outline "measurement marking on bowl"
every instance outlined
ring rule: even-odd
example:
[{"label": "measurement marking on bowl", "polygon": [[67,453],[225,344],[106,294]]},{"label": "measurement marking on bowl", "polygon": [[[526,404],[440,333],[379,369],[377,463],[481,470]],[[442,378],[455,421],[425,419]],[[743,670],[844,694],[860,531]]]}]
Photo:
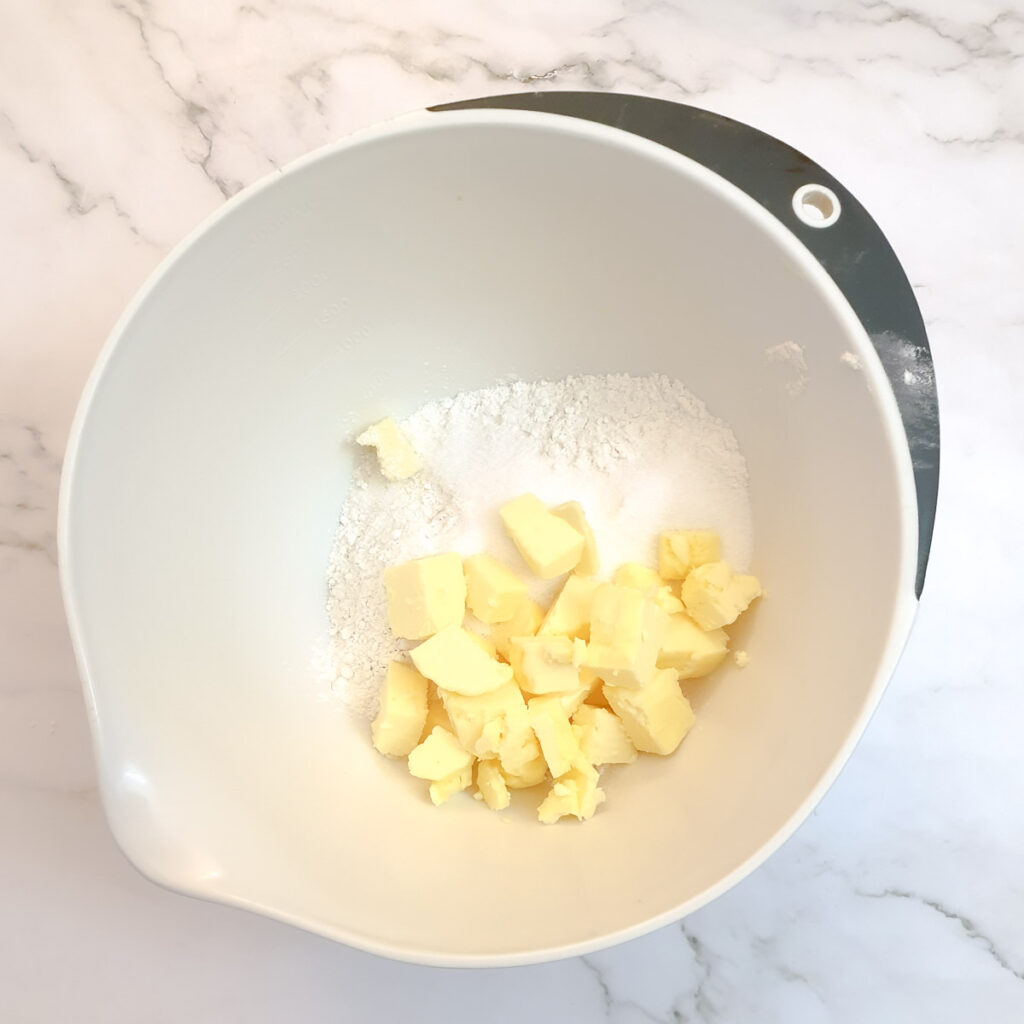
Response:
[{"label": "measurement marking on bowl", "polygon": [[302,298],[308,297],[311,294],[326,282],[328,278],[326,271],[322,270],[318,270],[305,280],[300,282],[296,287],[292,289],[292,294],[297,297]]},{"label": "measurement marking on bowl", "polygon": [[347,300],[341,300],[327,304],[315,318],[316,323],[322,326],[326,326],[334,320],[340,312],[347,308]]},{"label": "measurement marking on bowl", "polygon": [[797,189],[793,196],[792,203],[795,214],[804,223],[811,227],[822,228],[831,226],[839,219],[841,212],[841,204],[835,193],[827,187],[815,184],[807,184]]},{"label": "measurement marking on bowl", "polygon": [[353,328],[341,341],[341,348],[346,349],[359,346],[366,342],[370,336],[370,327],[364,323]]}]

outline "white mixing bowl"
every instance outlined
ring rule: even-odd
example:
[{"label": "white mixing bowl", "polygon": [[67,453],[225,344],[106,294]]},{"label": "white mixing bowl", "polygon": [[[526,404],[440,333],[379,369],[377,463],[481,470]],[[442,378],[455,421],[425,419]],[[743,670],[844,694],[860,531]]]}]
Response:
[{"label": "white mixing bowl", "polygon": [[[78,411],[63,482],[60,541],[65,600],[91,715],[103,802],[119,845],[145,875],[175,890],[259,911],[379,954],[431,964],[490,965],[537,961],[590,951],[668,923],[704,904],[752,870],[802,822],[846,760],[892,672],[914,614],[918,531],[913,471],[897,404],[867,332],[838,287],[789,228],[725,179],[668,148],[620,129],[536,111],[425,111],[320,151],[237,197],[177,249],[126,312],[103,353]],[[367,726],[340,711],[323,670],[327,636],[325,577],[332,537],[351,471],[351,430],[384,415],[404,416],[425,401],[513,376],[529,379],[621,372],[676,375],[732,425],[749,462],[758,572],[768,594],[740,631],[757,655],[744,673],[727,666],[698,704],[699,725],[673,758],[647,758],[617,775],[607,803],[589,823],[542,827],[524,810],[507,823],[465,798],[435,810],[417,783],[371,749]],[[805,368],[768,363],[765,350],[792,341],[803,349]]]}]

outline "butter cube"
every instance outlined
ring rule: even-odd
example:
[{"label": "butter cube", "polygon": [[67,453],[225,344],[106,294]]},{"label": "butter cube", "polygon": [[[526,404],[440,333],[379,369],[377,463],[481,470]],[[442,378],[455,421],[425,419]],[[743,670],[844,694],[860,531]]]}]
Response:
[{"label": "butter cube", "polygon": [[550,607],[537,632],[538,635],[555,635],[589,640],[591,612],[594,594],[600,584],[591,577],[574,575],[567,577],[562,589]]},{"label": "butter cube", "polygon": [[465,560],[464,567],[467,584],[467,606],[474,616],[481,621],[488,624],[504,622],[512,618],[527,594],[526,584],[501,562],[486,554],[471,556]]},{"label": "butter cube", "polygon": [[430,798],[433,804],[440,805],[444,803],[455,793],[468,789],[472,782],[472,766],[461,769],[444,779],[431,783],[428,788]]},{"label": "butter cube", "polygon": [[657,660],[657,665],[659,669],[672,668],[677,672],[679,678],[695,678],[707,675],[722,662],[728,650],[728,637],[724,630],[718,629],[704,631],[684,612],[669,616],[668,625]]},{"label": "butter cube", "polygon": [[458,626],[450,626],[411,650],[410,657],[420,673],[437,684],[438,688],[469,696],[490,692],[511,681],[513,676],[512,668],[490,657],[473,634]]},{"label": "butter cube", "polygon": [[536,784],[538,770],[541,778],[546,767],[538,740],[532,728],[527,709],[516,709],[505,714],[504,719],[498,722],[499,728],[493,732],[499,738],[492,748],[496,750],[503,771],[512,787],[514,779],[517,785],[525,786]]},{"label": "butter cube", "polygon": [[605,798],[605,793],[598,785],[599,776],[595,768],[583,761],[569,769],[565,774],[555,780],[549,792],[538,808],[538,820],[545,824],[551,824],[566,816],[574,816],[581,821],[590,818]]},{"label": "butter cube", "polygon": [[659,540],[659,572],[662,578],[668,580],[683,580],[693,568],[720,560],[720,540],[716,532],[711,530],[676,530],[662,533]]},{"label": "butter cube", "polygon": [[588,697],[591,691],[591,685],[585,685],[575,690],[551,694],[550,696],[556,697],[564,709],[567,715],[572,716],[580,707]]},{"label": "butter cube", "polygon": [[410,773],[414,776],[431,782],[430,797],[435,804],[442,804],[454,793],[467,788],[471,784],[473,757],[461,747],[453,734],[437,726],[425,740],[410,752],[408,763]]},{"label": "butter cube", "polygon": [[583,701],[589,705],[607,708],[609,706],[603,692],[604,681],[595,671],[584,666],[580,670],[581,683],[588,689]]},{"label": "butter cube", "polygon": [[586,648],[584,641],[575,641],[563,636],[539,636],[535,637],[515,637],[510,641],[511,663],[517,683],[525,691],[532,694],[556,693],[580,689],[579,665]]},{"label": "butter cube", "polygon": [[502,772],[509,789],[526,789],[537,785],[543,781],[547,775],[547,764],[538,747],[538,753],[534,758],[522,764],[518,772],[508,770],[502,762]]},{"label": "butter cube", "polygon": [[572,730],[569,717],[556,695],[531,698],[528,703],[529,721],[540,744],[541,751],[552,775],[556,779],[568,772],[573,765],[583,760],[578,741]]},{"label": "butter cube", "polygon": [[371,729],[374,747],[381,753],[390,756],[406,756],[418,744],[428,714],[427,686],[429,682],[411,666],[393,660],[389,665],[380,696],[380,710],[372,724]]},{"label": "butter cube", "polygon": [[616,571],[613,577],[614,583],[636,589],[652,599],[667,614],[683,611],[682,601],[672,593],[671,589],[659,575],[652,569],[639,563],[632,562],[621,565]]},{"label": "butter cube", "polygon": [[509,777],[527,776],[531,774],[531,765],[542,755],[539,744],[531,726],[525,701],[514,683],[510,683],[491,693],[472,698],[445,692],[444,699],[453,728],[462,745],[481,759],[497,759]]},{"label": "butter cube", "polygon": [[375,448],[380,469],[386,479],[394,481],[406,479],[419,471],[421,467],[420,461],[410,442],[391,418],[387,418],[368,428],[356,438],[356,444]]},{"label": "butter cube", "polygon": [[534,574],[543,579],[550,579],[573,570],[580,560],[585,543],[583,535],[563,519],[553,514],[533,494],[525,494],[502,506],[500,514],[504,527]]},{"label": "butter cube", "polygon": [[639,690],[605,684],[604,693],[612,709],[621,721],[627,735],[637,750],[666,756],[676,749],[693,724],[694,716],[691,706],[681,691],[674,669],[658,670],[646,687]]},{"label": "butter cube", "polygon": [[409,771],[413,776],[430,781],[437,781],[448,777],[466,767],[471,767],[474,759],[458,742],[454,734],[437,726],[427,738],[410,752],[408,760]]},{"label": "butter cube", "polygon": [[510,806],[510,793],[505,779],[497,761],[493,760],[479,761],[476,770],[476,779],[477,789],[486,805],[493,810],[504,810]]},{"label": "butter cube", "polygon": [[491,658],[497,659],[497,651],[496,646],[492,638],[484,636],[472,630],[467,629],[466,631],[476,645]]},{"label": "butter cube", "polygon": [[[518,709],[525,716],[526,706],[524,698],[515,682],[509,682],[489,692],[469,696],[443,689],[439,693],[452,728],[462,747],[480,757],[498,756],[497,739],[490,740],[488,746],[478,747],[489,723],[503,722],[506,717]],[[502,733],[495,733],[492,728],[491,736],[497,736]],[[535,756],[536,750],[530,755]]]},{"label": "butter cube", "polygon": [[388,614],[391,628],[395,635],[405,639],[420,640],[451,626],[461,625],[465,613],[466,587],[461,558],[457,554],[448,553],[413,560],[384,570],[384,578],[388,599]]},{"label": "butter cube", "polygon": [[432,732],[434,728],[439,726],[449,731],[453,731],[452,725],[435,684],[428,682],[427,715],[420,737],[420,743]]},{"label": "butter cube", "polygon": [[551,509],[552,513],[565,521],[582,535],[584,539],[583,551],[574,571],[579,574],[586,576],[592,576],[598,573],[600,566],[595,537],[581,505],[577,502],[573,501],[556,506]]},{"label": "butter cube", "polygon": [[584,665],[610,685],[638,688],[646,685],[655,673],[657,657],[667,625],[667,615],[651,601],[632,588],[607,583],[600,586],[595,595],[592,609],[591,638]]},{"label": "butter cube", "polygon": [[514,614],[507,622],[495,624],[492,628],[490,634],[498,655],[506,660],[510,660],[510,641],[512,637],[531,636],[536,634],[544,618],[544,612],[537,603],[528,598],[523,600]]},{"label": "butter cube", "polygon": [[667,584],[653,594],[652,599],[657,606],[667,614],[670,615],[683,611],[684,607],[680,598],[676,596]]},{"label": "butter cube", "polygon": [[702,629],[711,630],[733,623],[761,593],[759,581],[753,575],[735,574],[727,562],[717,561],[696,567],[688,575],[682,584],[681,597],[687,613]]},{"label": "butter cube", "polygon": [[613,582],[618,585],[638,590],[644,593],[655,590],[663,586],[664,582],[657,572],[651,568],[636,562],[629,562],[621,565],[617,568],[613,576]]},{"label": "butter cube", "polygon": [[630,739],[620,719],[608,709],[584,704],[578,708],[572,718],[572,726],[584,758],[593,765],[633,763],[637,757],[637,751]]}]

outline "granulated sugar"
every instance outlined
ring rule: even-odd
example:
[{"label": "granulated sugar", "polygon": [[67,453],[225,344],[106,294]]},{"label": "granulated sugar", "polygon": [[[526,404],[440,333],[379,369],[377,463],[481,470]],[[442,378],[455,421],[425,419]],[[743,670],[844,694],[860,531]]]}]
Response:
[{"label": "granulated sugar", "polygon": [[[501,526],[497,510],[507,501],[529,490],[550,505],[576,499],[583,505],[597,538],[603,573],[630,559],[656,566],[657,533],[670,528],[713,527],[722,535],[723,557],[740,570],[748,569],[753,545],[745,461],[730,428],[679,382],[663,376],[636,377],[619,375],[574,377],[554,382],[517,382],[463,394],[426,405],[400,424],[420,456],[424,467],[418,475],[398,483],[384,480],[370,451],[360,459],[341,515],[329,569],[329,607],[337,694],[357,714],[372,717],[387,661],[413,645],[390,636],[382,570],[407,559],[452,550],[465,556],[483,550],[505,561],[529,580],[529,573]],[[534,583],[534,598],[546,603],[560,585],[560,581]]]}]

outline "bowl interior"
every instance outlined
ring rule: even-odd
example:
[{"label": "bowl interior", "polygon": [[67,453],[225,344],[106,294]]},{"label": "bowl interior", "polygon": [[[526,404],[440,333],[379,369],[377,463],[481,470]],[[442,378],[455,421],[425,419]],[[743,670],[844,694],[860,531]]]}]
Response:
[{"label": "bowl interior", "polygon": [[[766,213],[707,171],[654,145],[559,117],[508,113],[429,115],[319,154],[232,204],[167,264],[120,325],[81,419],[69,463],[62,542],[68,609],[94,715],[103,797],[119,843],[146,874],[183,891],[247,905],[378,952],[431,962],[515,962],[575,951],[668,919],[703,902],[766,853],[807,810],[878,697],[912,593],[909,470],[893,405],[863,331],[822,270]],[[462,798],[435,810],[418,782],[371,750],[366,723],[349,719],[330,694],[326,652],[325,574],[335,523],[350,477],[350,431],[383,415],[403,416],[425,401],[508,377],[553,378],[584,372],[666,373],[680,378],[732,425],[749,461],[758,571],[768,593],[745,627],[752,662],[697,691],[698,725],[674,758],[648,758],[615,775],[605,807],[588,824],[540,827],[527,806],[497,816]],[[807,368],[766,360],[766,349],[790,341],[802,346]],[[863,362],[858,372],[839,359],[850,350]]]}]

